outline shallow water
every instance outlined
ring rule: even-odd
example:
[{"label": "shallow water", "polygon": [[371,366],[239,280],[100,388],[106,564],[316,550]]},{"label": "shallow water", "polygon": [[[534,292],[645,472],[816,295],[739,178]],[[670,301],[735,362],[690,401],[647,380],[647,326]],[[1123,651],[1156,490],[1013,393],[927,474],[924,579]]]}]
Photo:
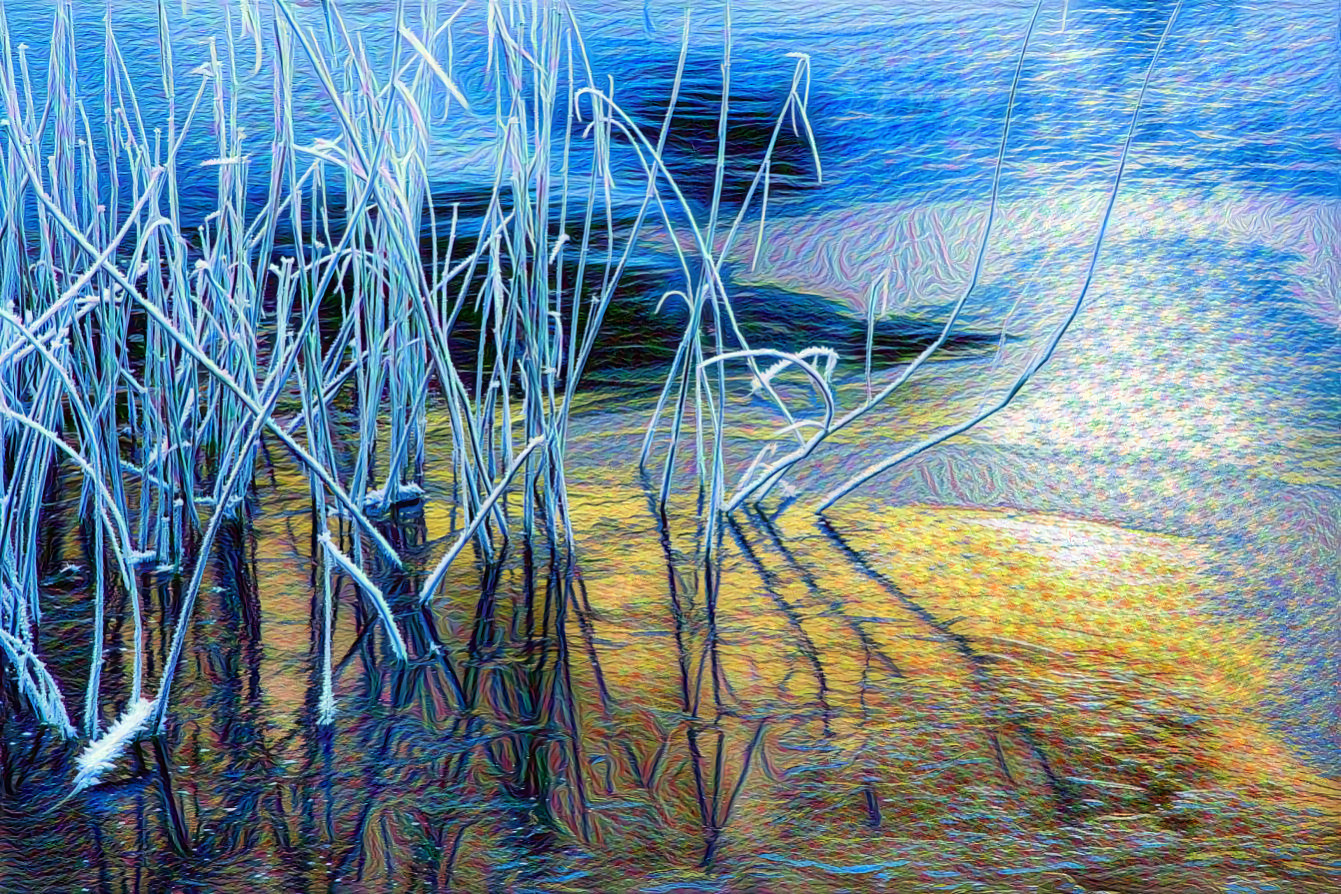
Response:
[{"label": "shallow water", "polygon": [[[518,541],[498,568],[457,566],[431,616],[410,607],[424,574],[453,538],[449,438],[430,437],[428,501],[387,524],[408,571],[376,578],[396,604],[415,660],[396,669],[366,608],[347,586],[336,618],[337,718],[333,730],[317,725],[312,522],[306,480],[277,452],[262,462],[248,524],[229,533],[191,635],[163,755],[143,743],[131,766],[84,796],[43,814],[67,790],[77,749],[4,719],[0,891],[1324,891],[1334,887],[1338,782],[1336,609],[1341,411],[1341,129],[1337,6],[1333,3],[1185,3],[1155,72],[1092,288],[1054,357],[1010,406],[967,434],[878,479],[820,523],[810,512],[818,498],[862,467],[984,406],[1006,389],[1079,295],[1138,86],[1173,4],[1109,1],[1046,5],[1029,46],[984,276],[966,311],[979,348],[925,369],[893,403],[797,471],[794,502],[740,514],[722,533],[720,575],[706,579],[696,558],[693,494],[661,521],[633,464],[651,399],[634,387],[601,391],[575,433],[570,476],[580,556],[572,568]],[[769,325],[768,309],[812,301],[860,335],[866,300],[912,319],[939,320],[969,282],[1009,88],[1032,3],[733,3],[733,73],[746,112],[780,98],[795,50],[814,54],[813,107],[825,181],[815,186],[800,152],[794,181],[772,206],[759,262],[736,258],[728,282]],[[582,20],[599,66],[654,95],[674,72],[680,7],[637,1],[593,8]],[[42,639],[53,672],[77,692],[90,624],[73,491],[49,537],[52,608]],[[717,89],[721,19],[716,7],[695,9],[693,83],[708,97]],[[454,185],[478,175],[477,125],[447,134],[437,173]],[[150,675],[162,664],[177,581],[151,574]],[[180,53],[223,27],[206,4],[191,3],[174,36]],[[46,42],[42,4],[5,9],[15,32],[35,48]],[[155,21],[144,5],[113,3],[128,44]],[[846,357],[841,392],[855,403],[866,387],[857,357]],[[122,694],[128,657],[113,647],[103,686]],[[97,72],[102,34],[90,18],[85,73]],[[744,436],[727,446],[742,470],[758,445]],[[760,411],[744,431],[761,438],[778,426]],[[692,141],[680,158],[702,198]],[[268,93],[253,110],[263,134]]]}]

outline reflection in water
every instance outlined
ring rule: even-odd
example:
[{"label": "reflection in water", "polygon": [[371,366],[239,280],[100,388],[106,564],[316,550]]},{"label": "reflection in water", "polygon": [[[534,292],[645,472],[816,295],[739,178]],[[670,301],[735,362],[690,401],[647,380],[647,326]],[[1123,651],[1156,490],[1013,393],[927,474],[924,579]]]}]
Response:
[{"label": "reflection in water", "polygon": [[[397,607],[412,657],[399,666],[385,649],[379,620],[340,582],[334,728],[317,724],[320,606],[304,598],[278,613],[258,600],[258,565],[285,551],[297,592],[314,593],[302,478],[278,466],[262,505],[294,507],[230,524],[215,563],[211,601],[191,631],[177,717],[165,736],[142,743],[128,769],[79,800],[42,812],[71,776],[70,750],[11,722],[4,729],[5,841],[24,841],[46,855],[15,888],[202,891],[447,890],[1044,890],[1185,891],[1246,877],[1300,891],[1322,890],[1328,787],[1263,728],[1254,710],[1273,673],[1262,643],[1208,615],[1218,587],[1196,542],[1023,512],[856,506],[816,525],[803,513],[740,512],[725,526],[711,567],[696,554],[693,505],[658,514],[649,487],[576,488],[577,555],[544,543],[515,542],[495,563],[455,570],[432,612],[411,607],[431,551],[421,510],[389,517],[384,530],[401,554],[422,560],[376,581]],[[274,660],[289,648],[287,629],[313,631],[292,662]],[[124,665],[108,662],[109,691],[124,691]],[[271,693],[313,693],[278,713]]]}]

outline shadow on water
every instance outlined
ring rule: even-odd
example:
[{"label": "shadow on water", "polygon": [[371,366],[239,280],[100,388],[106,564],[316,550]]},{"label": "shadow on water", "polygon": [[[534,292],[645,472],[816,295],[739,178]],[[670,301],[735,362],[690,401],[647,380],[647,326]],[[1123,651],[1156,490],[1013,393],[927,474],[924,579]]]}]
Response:
[{"label": "shadow on water", "polygon": [[[613,252],[603,224],[590,235],[586,264],[575,249],[560,255],[567,292],[556,297],[568,312],[576,299],[580,304],[575,316],[585,324],[596,301],[608,290],[613,293],[588,359],[584,382],[649,390],[662,384],[675,356],[687,319],[685,273],[665,246],[650,240],[621,268],[622,241],[634,225],[636,206],[612,209],[609,220],[615,234]],[[734,264],[726,264],[721,272],[743,337],[751,345],[795,352],[812,345],[833,348],[847,370],[863,366],[867,342],[867,320],[836,298],[761,285],[740,285],[733,281]],[[489,294],[493,270],[486,254],[462,268],[442,311],[449,349],[458,368],[473,372],[479,364],[486,382],[499,350],[482,296]],[[435,199],[437,245],[428,222],[421,227],[421,256],[427,260],[451,246],[453,257],[472,257],[487,221],[505,218],[512,198],[504,195],[494,208],[488,191],[447,190]],[[930,314],[887,313],[875,318],[871,342],[873,369],[912,359],[941,336],[948,306]],[[348,277],[334,287],[322,304],[322,348],[328,350],[348,317],[347,307],[359,292]],[[940,354],[951,357],[979,354],[997,347],[1001,332],[961,324],[945,339]],[[569,247],[582,243],[581,221],[586,207],[577,202],[567,209]],[[507,256],[499,258],[497,274],[501,282],[510,283],[515,273]],[[572,332],[563,331],[559,367],[567,362]],[[728,351],[740,345],[734,330],[723,334]],[[711,338],[713,322],[703,323]],[[643,234],[656,228],[645,221]]]},{"label": "shadow on water", "polygon": [[[833,157],[832,101],[818,85],[807,91],[804,81],[798,89],[808,95],[808,115],[785,114],[791,80],[775,66],[765,69],[736,62],[732,63],[724,152],[729,162],[722,173],[720,196],[725,213],[734,213],[747,196],[770,146],[769,193],[774,199],[815,190],[821,186],[814,152],[822,158]],[[723,73],[721,55],[694,53],[688,58],[666,137],[664,160],[699,220],[707,220],[717,186],[717,165],[722,107]],[[675,74],[675,58],[669,57],[656,67],[619,66],[624,83],[639,85],[622,101],[625,110],[655,145],[671,100]],[[642,168],[628,167],[627,175],[638,176]],[[756,198],[762,194],[762,179],[757,187]]]}]

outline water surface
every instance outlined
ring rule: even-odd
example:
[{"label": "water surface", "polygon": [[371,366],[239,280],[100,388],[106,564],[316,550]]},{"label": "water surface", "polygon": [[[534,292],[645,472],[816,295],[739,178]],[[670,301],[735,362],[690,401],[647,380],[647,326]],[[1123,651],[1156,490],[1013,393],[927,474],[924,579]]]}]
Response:
[{"label": "water surface", "polygon": [[[993,238],[963,325],[973,346],[925,369],[888,405],[792,475],[793,500],[739,513],[722,532],[719,576],[706,578],[696,556],[695,494],[683,494],[663,520],[633,462],[652,399],[639,387],[601,389],[575,431],[570,476],[580,551],[574,565],[517,541],[499,566],[457,565],[433,613],[413,610],[413,595],[455,531],[446,419],[433,417],[427,503],[387,521],[408,571],[377,573],[396,605],[414,656],[407,668],[390,663],[374,619],[346,584],[337,619],[337,718],[333,729],[317,725],[312,522],[306,481],[275,447],[261,465],[248,518],[219,545],[210,591],[198,607],[162,755],[146,742],[121,775],[47,814],[67,788],[77,750],[5,718],[0,891],[1324,891],[1334,884],[1339,745],[1336,720],[1341,291],[1341,52],[1335,3],[1185,3],[1155,70],[1091,289],[1054,358],[1009,407],[967,434],[877,479],[821,522],[811,512],[819,497],[864,466],[987,405],[1004,391],[1078,299],[1141,80],[1174,4],[1106,1],[1044,5],[1024,62]],[[866,301],[907,325],[939,322],[970,280],[1013,74],[1032,3],[781,3],[732,4],[738,150],[747,158],[790,82],[794,51],[813,56],[812,114],[824,175],[794,141],[756,263],[741,251],[726,272],[758,325],[795,330],[826,313],[830,340],[863,334]],[[681,35],[680,5],[626,1],[579,11],[595,63],[652,119],[668,90]],[[66,488],[67,524],[48,533],[54,608],[42,640],[53,672],[77,692],[90,621],[74,488]],[[722,45],[720,5],[694,5],[688,119],[715,118]],[[454,118],[432,163],[446,194],[481,177],[492,118]],[[157,79],[156,13],[149,4],[113,3],[117,39]],[[169,9],[181,66],[225,27],[210,4]],[[471,8],[457,31],[462,87],[478,92],[483,14]],[[700,133],[671,144],[694,202],[710,194]],[[80,12],[80,64],[90,96],[100,91],[101,16]],[[12,29],[38,59],[49,29],[49,5],[6,8]],[[742,470],[777,422],[757,407],[727,451]],[[259,146],[269,118],[268,73],[244,112]],[[860,361],[848,348],[839,392],[854,404],[866,388]],[[181,581],[166,571],[145,578],[154,606],[173,606]],[[377,55],[379,4],[345,5]],[[170,624],[159,607],[150,632],[151,677],[161,665]],[[654,233],[647,248],[649,296],[670,253]],[[114,645],[103,686],[124,693],[127,655]],[[310,79],[299,107],[322,107]]]}]

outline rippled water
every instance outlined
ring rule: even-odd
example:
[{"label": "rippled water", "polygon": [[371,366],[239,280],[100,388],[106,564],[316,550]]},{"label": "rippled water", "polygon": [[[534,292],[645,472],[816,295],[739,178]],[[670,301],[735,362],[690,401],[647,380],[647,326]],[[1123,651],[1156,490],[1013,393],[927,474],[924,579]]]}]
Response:
[{"label": "rippled water", "polygon": [[[1336,884],[1337,718],[1341,390],[1341,13],[1334,2],[1185,3],[1156,68],[1091,289],[1053,359],[1003,413],[876,481],[822,522],[810,513],[817,498],[862,467],[987,405],[1003,393],[1079,296],[1139,86],[1173,3],[1107,1],[1045,4],[1026,56],[983,278],[966,312],[975,347],[927,368],[901,397],[793,476],[797,497],[778,514],[741,513],[723,533],[721,576],[707,580],[696,563],[693,495],[662,520],[633,463],[651,400],[634,387],[605,390],[580,420],[571,471],[580,554],[574,567],[518,542],[500,567],[458,567],[431,616],[407,607],[454,528],[447,445],[429,459],[429,501],[387,527],[409,570],[378,581],[399,602],[415,661],[402,670],[382,661],[380,635],[350,591],[337,618],[338,717],[333,731],[316,725],[312,524],[306,480],[278,454],[259,473],[251,522],[220,547],[214,587],[199,609],[163,754],[144,744],[131,772],[45,814],[68,787],[75,751],[5,719],[0,891],[1324,891]],[[833,340],[861,330],[867,300],[907,320],[940,320],[967,284],[983,223],[1011,78],[1033,5],[1002,2],[750,2],[733,3],[733,78],[743,116],[781,100],[795,51],[814,55],[812,112],[824,167],[822,185],[797,146],[754,265],[739,257],[727,283],[757,318],[787,338],[808,305],[833,315]],[[636,1],[582,11],[596,65],[651,108],[668,92],[681,32],[680,5]],[[53,671],[76,680],[88,624],[82,571],[55,573],[81,555],[72,494],[69,528],[50,530],[53,610],[43,637]],[[722,44],[719,5],[695,5],[690,89],[715,104]],[[435,170],[448,190],[479,177],[484,120],[445,134]],[[221,31],[217,12],[197,2],[172,12],[179,57]],[[115,3],[117,30],[153,53],[151,4]],[[9,3],[10,27],[33,47],[44,46],[48,9]],[[81,68],[97,89],[101,13],[88,15]],[[470,35],[484,28],[479,14],[463,19],[457,64],[470,91]],[[866,388],[859,362],[841,368],[842,393],[855,402]],[[121,692],[124,654],[112,649],[104,685]],[[269,112],[264,73],[251,126],[263,134]],[[676,149],[691,186],[699,150],[690,139]],[[150,633],[154,668],[166,650],[167,620]],[[754,453],[744,436],[729,446],[743,467]],[[365,3],[357,18],[372,29],[379,4]],[[158,576],[167,605],[180,582]]]}]

